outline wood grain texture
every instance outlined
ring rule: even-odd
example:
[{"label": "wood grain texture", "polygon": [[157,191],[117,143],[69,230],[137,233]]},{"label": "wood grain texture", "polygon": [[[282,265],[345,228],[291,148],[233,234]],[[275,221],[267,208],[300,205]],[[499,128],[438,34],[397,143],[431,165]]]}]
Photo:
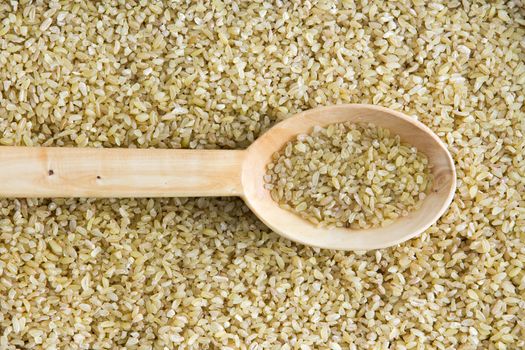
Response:
[{"label": "wood grain texture", "polygon": [[0,196],[7,197],[177,197],[200,196],[236,196],[242,193],[240,177],[242,164],[245,156],[245,151],[205,150],[128,149],[61,148],[55,147],[38,148],[22,147],[0,147]]},{"label": "wood grain texture", "polygon": [[[245,162],[251,166],[244,166],[243,178],[244,199],[251,209],[262,221],[276,232],[294,241],[308,245],[324,248],[347,250],[367,250],[388,247],[402,242],[418,235],[429,227],[446,211],[452,200],[456,186],[456,174],[453,160],[446,147],[430,129],[415,119],[398,112],[382,107],[370,105],[355,104],[321,107],[300,113],[276,125],[254,142],[248,149],[249,154]],[[280,208],[272,199],[268,190],[265,190],[263,176],[273,153],[278,151],[290,140],[300,133],[309,133],[315,125],[325,126],[333,123],[346,122],[370,122],[382,127],[390,129],[393,133],[400,135],[402,141],[415,146],[428,157],[434,180],[431,192],[423,202],[421,208],[383,228],[374,228],[363,230],[354,230],[343,228],[318,228],[294,213]]]}]

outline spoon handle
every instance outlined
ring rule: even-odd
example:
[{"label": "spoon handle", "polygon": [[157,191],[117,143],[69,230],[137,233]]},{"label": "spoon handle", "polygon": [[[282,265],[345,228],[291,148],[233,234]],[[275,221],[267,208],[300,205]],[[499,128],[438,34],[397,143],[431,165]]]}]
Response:
[{"label": "spoon handle", "polygon": [[164,197],[219,196],[237,196],[242,194],[241,179],[241,169],[246,152],[241,150],[193,150],[137,149],[114,148],[110,149],[87,148],[43,147],[15,147],[5,146],[0,148],[0,197]]}]

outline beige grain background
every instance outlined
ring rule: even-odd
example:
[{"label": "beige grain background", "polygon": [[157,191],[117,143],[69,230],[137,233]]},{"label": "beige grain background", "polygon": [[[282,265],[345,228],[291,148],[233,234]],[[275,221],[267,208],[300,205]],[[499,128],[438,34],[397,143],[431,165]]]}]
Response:
[{"label": "beige grain background", "polygon": [[375,103],[416,116],[442,138],[455,158],[459,181],[454,203],[440,221],[421,236],[393,248],[363,253],[315,250],[284,240],[261,224],[239,199],[0,200],[0,349],[496,349],[521,349],[525,347],[525,228],[524,3],[520,1],[357,1],[209,2],[161,1],[26,1],[0,1],[0,145],[50,145],[83,147],[244,148],[275,122],[301,110],[334,103]]}]

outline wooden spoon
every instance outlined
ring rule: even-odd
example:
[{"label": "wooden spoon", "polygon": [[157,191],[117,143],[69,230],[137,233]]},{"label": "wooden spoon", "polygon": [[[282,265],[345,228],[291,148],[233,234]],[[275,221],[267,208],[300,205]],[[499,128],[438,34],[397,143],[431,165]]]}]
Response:
[{"label": "wooden spoon", "polygon": [[[420,122],[401,113],[379,106],[359,104],[350,104],[316,108],[302,112],[277,124],[259,138],[245,150],[213,150],[93,148],[37,147],[0,147],[0,196],[7,197],[175,197],[198,196],[241,196],[254,213],[271,229],[283,236],[297,242],[316,247],[346,250],[367,250],[392,246],[416,236],[433,224],[445,211],[451,202],[456,188],[456,174],[452,158],[445,146],[433,132]],[[289,211],[283,209],[271,199],[269,191],[265,189],[263,177],[272,155],[298,134],[310,132],[314,125],[324,126],[340,122],[370,122],[389,129],[400,136],[401,140],[415,146],[428,157],[434,180],[432,189],[419,209],[385,227],[357,230],[342,228],[319,228]]]}]

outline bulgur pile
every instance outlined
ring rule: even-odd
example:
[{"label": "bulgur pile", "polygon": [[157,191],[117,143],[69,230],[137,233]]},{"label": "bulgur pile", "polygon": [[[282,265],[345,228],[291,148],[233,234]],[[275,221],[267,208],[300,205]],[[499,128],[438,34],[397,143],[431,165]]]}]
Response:
[{"label": "bulgur pile", "polygon": [[36,146],[199,148],[244,148],[275,122],[304,109],[336,103],[374,103],[416,116],[443,139],[456,160],[459,187],[449,211],[421,236],[392,248],[366,252],[347,252],[313,249],[282,239],[259,222],[239,199],[0,199],[0,349],[425,349],[523,349],[525,345],[525,119],[525,25],[523,1],[350,1],[209,1],[116,1],[0,1],[0,144]]},{"label": "bulgur pile", "polygon": [[293,211],[317,226],[338,227],[346,227],[357,229],[384,226],[420,207],[421,203],[432,184],[432,180],[427,157],[412,146],[402,143],[398,135],[391,135],[390,130],[370,124],[336,123],[325,127],[315,126],[311,133],[298,135],[296,139],[288,142],[281,151],[274,154],[265,176],[265,188],[269,190],[271,196],[282,208]]}]

